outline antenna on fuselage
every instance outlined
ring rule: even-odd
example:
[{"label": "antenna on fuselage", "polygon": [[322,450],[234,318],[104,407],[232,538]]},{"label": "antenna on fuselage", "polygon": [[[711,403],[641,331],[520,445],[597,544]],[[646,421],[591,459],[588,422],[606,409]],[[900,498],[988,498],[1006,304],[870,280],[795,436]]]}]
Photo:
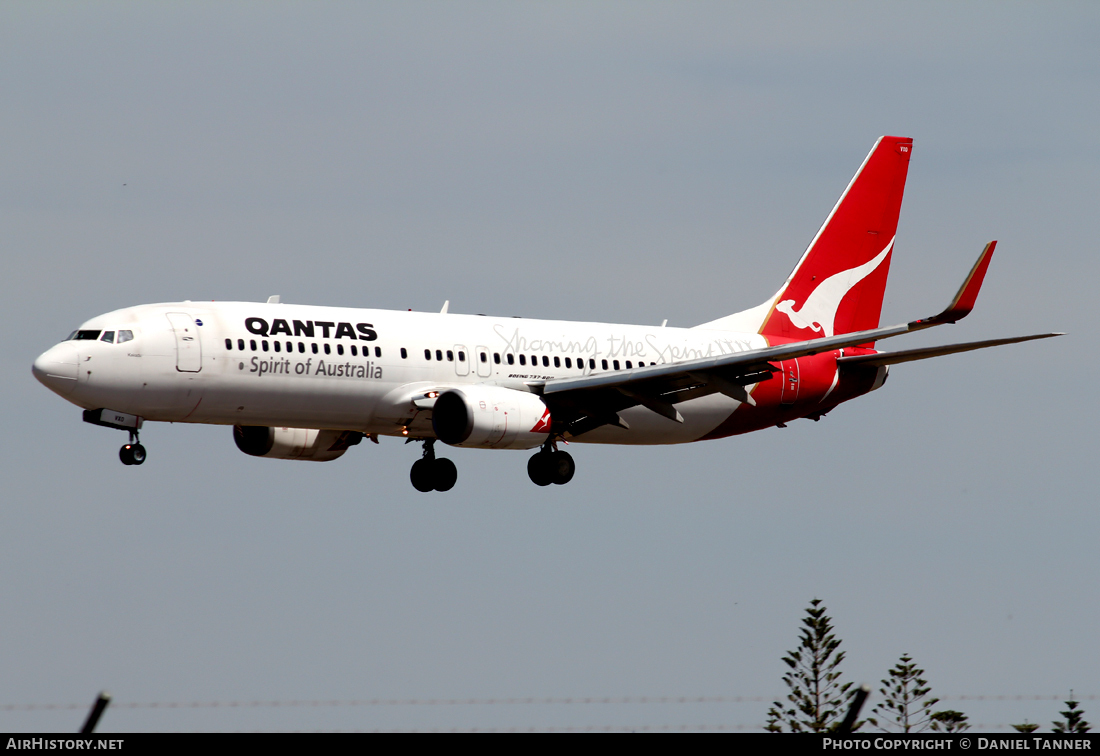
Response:
[{"label": "antenna on fuselage", "polygon": [[446,314],[448,313],[449,305],[449,300],[446,300],[443,305],[440,311],[440,314]]},{"label": "antenna on fuselage", "polygon": [[267,302],[269,304],[276,304],[281,303],[280,295],[272,295],[268,297]]},{"label": "antenna on fuselage", "polygon": [[668,320],[667,318],[662,321],[661,328],[666,327]]}]

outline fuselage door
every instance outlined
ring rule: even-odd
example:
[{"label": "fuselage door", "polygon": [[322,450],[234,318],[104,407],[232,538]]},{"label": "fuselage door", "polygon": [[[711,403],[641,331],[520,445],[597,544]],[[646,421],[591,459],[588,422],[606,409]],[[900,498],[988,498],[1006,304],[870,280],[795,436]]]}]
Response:
[{"label": "fuselage door", "polygon": [[475,347],[475,364],[476,372],[479,377],[490,377],[492,372],[492,365],[490,362],[490,356],[488,348],[481,346]]},{"label": "fuselage door", "polygon": [[456,344],[454,347],[454,362],[456,374],[460,376],[467,376],[470,372],[470,356],[465,346]]},{"label": "fuselage door", "polygon": [[189,315],[184,313],[166,313],[174,333],[177,353],[177,370],[181,372],[200,372],[202,365],[201,342],[198,329],[193,318]]},{"label": "fuselage door", "polygon": [[798,397],[799,387],[799,367],[797,359],[781,361],[782,374],[781,379],[781,404],[787,405],[794,404]]}]

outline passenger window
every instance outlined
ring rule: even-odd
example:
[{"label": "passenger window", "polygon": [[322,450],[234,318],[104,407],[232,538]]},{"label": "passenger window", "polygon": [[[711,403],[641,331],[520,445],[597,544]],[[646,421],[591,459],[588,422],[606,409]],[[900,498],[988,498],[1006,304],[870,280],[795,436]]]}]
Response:
[{"label": "passenger window", "polygon": [[514,364],[514,355],[510,353],[509,352],[506,356],[506,358],[507,364],[512,365]]},{"label": "passenger window", "polygon": [[344,352],[344,349],[342,344],[338,344],[337,347],[337,354],[342,356]]},{"label": "passenger window", "polygon": [[448,349],[446,353],[447,355],[447,360],[453,362],[454,360],[454,355],[453,351],[449,350]]},{"label": "passenger window", "polygon": [[315,343],[311,343],[311,349],[313,354],[317,354],[318,352],[318,347],[317,343],[313,342]]},{"label": "passenger window", "polygon": [[604,358],[601,362],[602,367],[603,371],[608,369],[608,361]]},{"label": "passenger window", "polygon": [[544,367],[548,367],[549,365],[549,359],[545,354],[542,358],[542,363]]},{"label": "passenger window", "polygon": [[[127,342],[133,339],[133,334],[131,330],[120,330],[118,333],[117,343],[121,344],[122,343]],[[243,349],[243,344],[241,348]]]},{"label": "passenger window", "polygon": [[257,350],[257,342],[254,340],[250,340],[250,347],[253,352]]},{"label": "passenger window", "polygon": [[531,365],[533,366],[537,366],[538,364],[538,356],[536,355],[532,355],[531,358]]},{"label": "passenger window", "polygon": [[613,363],[613,367],[616,371],[620,369],[620,364],[618,360],[614,360]]},{"label": "passenger window", "polygon": [[226,349],[228,350],[232,350],[232,340],[228,338],[225,341]]},{"label": "passenger window", "polygon": [[561,366],[561,364],[560,360],[558,356],[555,356],[553,359],[554,365],[556,368]]},{"label": "passenger window", "polygon": [[526,365],[526,356],[520,353],[519,357],[519,361],[520,365]]},{"label": "passenger window", "polygon": [[269,345],[267,340],[263,340],[261,341],[262,349],[266,353],[269,349]]},{"label": "passenger window", "polygon": [[291,354],[294,350],[293,343],[289,341],[287,342],[286,343],[286,351]]},{"label": "passenger window", "polygon": [[432,359],[431,355],[431,351],[429,349],[425,349],[424,351],[425,359],[430,361]]},{"label": "passenger window", "polygon": [[[244,351],[245,347],[244,340],[239,338],[237,342],[239,351]],[[120,342],[122,339],[122,333],[125,333],[120,331]]]},{"label": "passenger window", "polygon": [[281,343],[277,341],[273,341],[274,351],[276,352],[280,352],[281,350]]},{"label": "passenger window", "polygon": [[357,348],[354,344],[350,347],[351,355],[353,356],[357,356]]},{"label": "passenger window", "polygon": [[407,359],[407,352],[406,348],[402,347],[400,350],[400,355],[402,359]]},{"label": "passenger window", "polygon": [[[382,351],[380,347],[376,346],[375,349],[375,354],[376,358],[381,358],[382,354]],[[366,353],[367,349],[366,347],[363,352]]]},{"label": "passenger window", "polygon": [[460,350],[458,353],[458,357],[460,362],[464,362],[465,360],[465,352]]},{"label": "passenger window", "polygon": [[501,364],[501,360],[500,355],[499,353],[494,353],[494,364],[498,364],[497,365]]},{"label": "passenger window", "polygon": [[442,362],[443,358],[441,350],[436,349],[438,350],[435,350],[436,360]]},{"label": "passenger window", "polygon": [[[484,363],[488,361],[487,353],[482,352],[480,354],[479,352],[480,361]],[[499,358],[498,357],[497,362],[499,362]]]},{"label": "passenger window", "polygon": [[324,353],[327,355],[331,354],[331,349],[329,344],[325,342],[324,347]]},{"label": "passenger window", "polygon": [[305,344],[302,342],[298,342],[298,352],[303,354],[306,350],[305,349]]},{"label": "passenger window", "polygon": [[631,361],[627,361],[626,360],[625,365],[627,369],[632,369],[632,365]]},{"label": "passenger window", "polygon": [[114,343],[115,331],[105,331],[102,336],[101,340],[107,343]]},{"label": "passenger window", "polygon": [[567,368],[571,368],[572,366],[571,358],[569,357],[565,357],[565,367]]}]

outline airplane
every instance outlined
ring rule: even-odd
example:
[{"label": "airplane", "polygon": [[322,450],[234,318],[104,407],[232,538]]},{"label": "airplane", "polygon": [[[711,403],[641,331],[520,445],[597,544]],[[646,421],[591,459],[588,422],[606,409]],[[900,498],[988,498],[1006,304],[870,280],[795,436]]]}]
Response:
[{"label": "airplane", "polygon": [[912,146],[910,138],[884,136],[878,139],[782,287],[759,306],[689,328],[451,314],[447,302],[439,313],[294,305],[273,296],[266,303],[185,301],[129,307],[94,317],[33,361],[33,375],[48,388],[82,409],[84,421],[129,433],[119,455],[124,465],[142,465],[148,455],[138,436],[146,421],[228,425],[241,452],[263,458],[328,461],[341,457],[351,446],[387,435],[423,444],[409,475],[420,492],[450,490],[458,480],[454,462],[435,453],[436,442],[467,448],[539,450],[527,460],[528,477],[537,485],[566,484],[574,477],[575,462],[559,443],[672,444],[722,438],[786,424],[801,417],[817,421],[840,404],[882,387],[893,364],[1061,335],[1048,333],[898,351],[877,351],[879,340],[962,320],[972,310],[997,243],[988,242],[948,308],[933,316],[883,328],[879,322]]}]

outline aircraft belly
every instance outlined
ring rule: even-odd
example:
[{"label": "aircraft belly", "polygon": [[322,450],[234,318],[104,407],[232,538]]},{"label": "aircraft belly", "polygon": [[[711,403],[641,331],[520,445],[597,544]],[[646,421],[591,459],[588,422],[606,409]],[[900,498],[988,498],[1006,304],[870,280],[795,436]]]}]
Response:
[{"label": "aircraft belly", "polygon": [[203,402],[186,421],[191,422],[292,427],[363,429],[370,425],[378,396],[391,386],[379,380],[350,376],[262,375],[250,374],[233,364],[227,375],[211,376],[204,391]]}]

